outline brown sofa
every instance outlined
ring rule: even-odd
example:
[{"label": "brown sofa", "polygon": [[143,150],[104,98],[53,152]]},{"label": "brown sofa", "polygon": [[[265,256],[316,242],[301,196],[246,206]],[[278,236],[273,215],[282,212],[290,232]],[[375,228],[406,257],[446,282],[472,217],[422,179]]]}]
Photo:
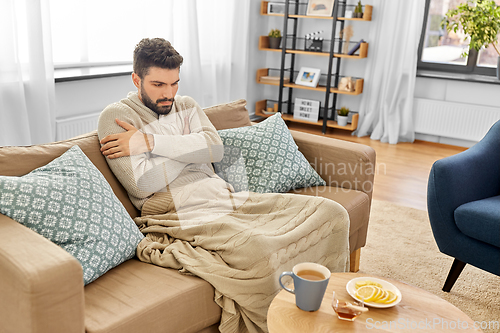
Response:
[{"label": "brown sofa", "polygon": [[[0,324],[2,332],[16,333],[33,332],[45,333],[100,332],[130,333],[149,332],[217,332],[221,311],[214,301],[214,291],[212,286],[198,277],[183,275],[172,269],[166,269],[132,259],[121,264],[85,287],[82,280],[82,268],[77,260],[61,248],[36,233],[4,215],[0,215]],[[300,150],[327,183],[331,185],[295,191],[302,194],[319,195],[338,201],[347,209],[350,219],[351,270],[356,270],[359,262],[359,249],[365,245],[368,224],[376,154],[372,148],[362,145],[305,133],[292,131],[293,136]],[[26,147],[0,147],[0,175],[20,176],[48,163],[74,145],[78,145],[103,174],[131,216],[135,217],[139,213],[131,203],[124,189],[113,175],[100,151],[97,134],[95,132],[64,141]],[[237,127],[251,124],[243,100],[204,109],[217,129]]]}]

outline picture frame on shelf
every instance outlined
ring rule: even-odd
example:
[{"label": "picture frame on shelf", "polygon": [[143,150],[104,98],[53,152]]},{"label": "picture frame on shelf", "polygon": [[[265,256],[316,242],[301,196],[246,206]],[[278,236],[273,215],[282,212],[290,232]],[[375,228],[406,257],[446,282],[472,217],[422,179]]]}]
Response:
[{"label": "picture frame on shelf", "polygon": [[315,88],[318,84],[320,77],[320,69],[311,68],[307,67],[301,67],[301,68],[296,78],[295,83],[296,84]]},{"label": "picture frame on shelf", "polygon": [[319,120],[319,113],[321,104],[320,101],[315,100],[311,100],[299,98],[295,98],[294,109],[293,114],[293,118],[307,121],[316,122]]},{"label": "picture frame on shelf", "polygon": [[267,12],[269,14],[284,14],[285,10],[285,4],[283,3],[274,2],[270,2],[268,3]]},{"label": "picture frame on shelf", "polygon": [[308,3],[306,14],[308,16],[324,16],[328,17],[332,16],[333,11],[334,3],[335,0],[309,0]]}]

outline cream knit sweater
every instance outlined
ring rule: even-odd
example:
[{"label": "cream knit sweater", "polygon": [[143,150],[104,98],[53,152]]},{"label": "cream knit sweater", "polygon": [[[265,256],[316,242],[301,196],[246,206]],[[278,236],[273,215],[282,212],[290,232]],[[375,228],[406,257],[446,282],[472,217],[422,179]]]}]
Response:
[{"label": "cream knit sweater", "polygon": [[[99,139],[112,134],[126,131],[115,122],[116,118],[131,124],[143,133],[154,135],[154,147],[151,152],[142,154],[112,159],[106,158],[108,164],[115,175],[127,191],[132,202],[141,211],[144,203],[154,195],[160,193],[159,197],[169,197],[169,187],[185,184],[208,177],[217,177],[210,163],[220,161],[223,156],[223,149],[222,142],[216,130],[201,108],[192,98],[185,96],[176,96],[171,112],[167,115],[160,116],[144,105],[138,96],[138,92],[130,92],[127,97],[106,107],[100,115],[98,123],[98,133]],[[190,134],[183,134],[187,120]],[[163,199],[159,204],[168,205]]]}]

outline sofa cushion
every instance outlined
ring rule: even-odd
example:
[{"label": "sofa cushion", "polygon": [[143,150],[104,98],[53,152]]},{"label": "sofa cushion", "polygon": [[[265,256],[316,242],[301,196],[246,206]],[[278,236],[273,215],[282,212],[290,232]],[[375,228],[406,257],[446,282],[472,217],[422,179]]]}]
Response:
[{"label": "sofa cushion", "polygon": [[51,162],[21,177],[0,176],[0,212],[19,222],[60,246],[79,260],[83,268],[83,279],[85,284],[92,282],[110,269],[133,257],[137,245],[143,236],[121,203],[114,194],[106,180],[78,146],[74,146],[62,155]]},{"label": "sofa cushion", "polygon": [[246,108],[246,102],[243,98],[239,100],[210,107],[204,109],[204,111],[216,129],[219,130],[239,127],[250,126],[251,124],[248,112]]},{"label": "sofa cushion", "polygon": [[236,191],[249,191],[262,193],[279,192],[286,192],[292,189],[326,184],[324,180],[320,177],[298,149],[291,134],[282,118],[278,113],[255,125],[218,131],[224,145],[224,158],[219,162],[213,164],[218,175],[232,185]]},{"label": "sofa cushion", "polygon": [[214,302],[214,288],[207,282],[197,277],[180,274],[177,270],[165,268],[145,263],[132,259],[111,270],[102,277],[85,287],[85,324],[87,333],[113,332],[126,333],[151,332],[197,332],[202,329],[219,322],[222,309]]},{"label": "sofa cushion", "polygon": [[465,234],[470,237],[500,248],[500,196],[496,196],[467,203],[460,206],[454,212],[455,221],[458,228]]}]

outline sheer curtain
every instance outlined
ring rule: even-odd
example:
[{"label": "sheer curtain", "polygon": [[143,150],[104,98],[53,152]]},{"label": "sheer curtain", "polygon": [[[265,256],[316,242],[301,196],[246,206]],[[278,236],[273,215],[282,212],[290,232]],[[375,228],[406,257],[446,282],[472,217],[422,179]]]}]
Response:
[{"label": "sheer curtain", "polygon": [[245,97],[246,89],[246,77],[249,25],[250,0],[146,0],[139,2],[135,0],[89,0],[83,1],[49,0],[53,19],[54,59],[56,65],[61,65],[87,62],[94,63],[131,62],[134,46],[144,37],[161,37],[169,40],[184,58],[184,63],[181,69],[181,81],[179,87],[179,94],[192,96],[202,107]]},{"label": "sheer curtain", "polygon": [[366,70],[363,97],[360,107],[360,118],[358,129],[355,133],[358,137],[370,135],[371,139],[394,144],[400,142],[413,142],[415,136],[413,126],[413,101],[417,62],[417,53],[425,6],[425,0],[402,1],[398,0],[387,0],[376,3],[376,28],[371,30],[369,57]]},{"label": "sheer curtain", "polygon": [[184,63],[181,68],[179,94],[191,96],[203,107],[217,104],[246,97],[249,35],[249,24],[250,0],[178,0],[173,2],[170,24],[172,24],[170,41],[184,58]]},{"label": "sheer curtain", "polygon": [[55,122],[54,109],[55,99],[53,70],[51,50],[49,13],[47,1],[42,0],[0,0],[0,40],[2,47],[0,54],[0,146],[11,145],[25,145],[50,142],[55,141]]}]

